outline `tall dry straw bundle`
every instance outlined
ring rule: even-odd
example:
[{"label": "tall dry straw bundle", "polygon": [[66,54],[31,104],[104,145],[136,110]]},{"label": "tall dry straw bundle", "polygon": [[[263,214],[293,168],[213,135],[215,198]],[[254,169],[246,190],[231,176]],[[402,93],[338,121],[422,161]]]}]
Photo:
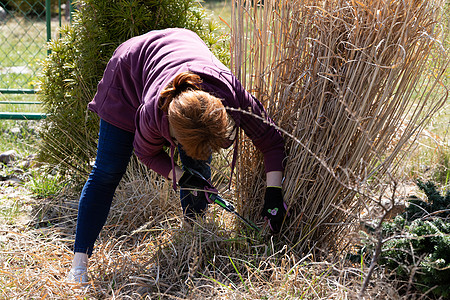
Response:
[{"label": "tall dry straw bundle", "polygon": [[[326,247],[327,242],[332,241],[332,246],[340,245],[343,237],[370,197],[395,171],[406,152],[404,146],[421,131],[427,121],[446,101],[448,94],[443,78],[443,73],[449,62],[449,57],[439,42],[441,32],[440,21],[442,3],[438,1],[385,0],[337,1],[286,0],[282,1],[266,0],[261,4],[251,1],[237,0],[232,24],[233,68],[245,87],[261,100],[284,134],[287,153],[284,187],[285,197],[292,215],[282,231],[288,241],[298,249],[305,250],[314,244]],[[259,215],[264,183],[262,160],[249,141],[245,140],[241,143],[238,170],[240,208],[246,216],[255,218]]]}]

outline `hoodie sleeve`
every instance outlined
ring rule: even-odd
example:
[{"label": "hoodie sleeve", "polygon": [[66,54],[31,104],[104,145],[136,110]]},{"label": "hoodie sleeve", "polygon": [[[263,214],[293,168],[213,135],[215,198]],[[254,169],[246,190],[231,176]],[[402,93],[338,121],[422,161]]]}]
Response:
[{"label": "hoodie sleeve", "polygon": [[271,118],[269,118],[262,104],[252,95],[249,92],[241,90],[238,94],[238,98],[240,95],[240,108],[245,111],[249,112],[252,114],[241,113],[240,127],[244,130],[245,134],[250,138],[257,149],[262,152],[264,157],[265,169],[266,172],[275,171],[284,171],[283,163],[285,156],[284,141],[279,131],[276,129],[275,124]]},{"label": "hoodie sleeve", "polygon": [[165,146],[170,146],[170,144],[164,136],[161,126],[162,121],[161,120],[165,116],[155,116],[149,108],[149,106],[142,105],[138,110],[136,117],[136,128],[134,144],[135,153],[142,163],[159,174],[167,178],[172,168],[171,158],[165,150],[164,151]]}]

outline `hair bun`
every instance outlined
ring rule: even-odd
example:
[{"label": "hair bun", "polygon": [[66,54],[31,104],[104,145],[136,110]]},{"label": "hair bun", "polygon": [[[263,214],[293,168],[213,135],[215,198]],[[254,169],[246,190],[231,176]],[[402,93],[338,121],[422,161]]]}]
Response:
[{"label": "hair bun", "polygon": [[180,93],[184,91],[189,89],[198,90],[200,89],[201,78],[197,75],[189,72],[184,72],[182,73],[181,73],[175,77],[172,84],[174,89]]},{"label": "hair bun", "polygon": [[200,77],[196,74],[189,72],[182,72],[173,79],[172,83],[167,86],[161,93],[159,103],[160,108],[167,113],[169,105],[173,99],[183,92],[189,90],[200,90],[200,85],[202,81]]}]

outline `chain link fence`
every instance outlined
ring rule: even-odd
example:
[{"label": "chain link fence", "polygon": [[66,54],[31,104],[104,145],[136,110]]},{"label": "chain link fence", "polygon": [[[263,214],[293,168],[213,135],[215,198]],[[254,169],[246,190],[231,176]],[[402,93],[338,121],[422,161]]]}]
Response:
[{"label": "chain link fence", "polygon": [[69,22],[71,6],[70,1],[64,2],[52,0],[0,0],[0,119],[39,119],[46,116],[40,112],[39,103],[36,99],[37,88],[35,83],[40,71],[40,62],[46,55],[45,43],[50,40],[56,28],[64,23]]}]

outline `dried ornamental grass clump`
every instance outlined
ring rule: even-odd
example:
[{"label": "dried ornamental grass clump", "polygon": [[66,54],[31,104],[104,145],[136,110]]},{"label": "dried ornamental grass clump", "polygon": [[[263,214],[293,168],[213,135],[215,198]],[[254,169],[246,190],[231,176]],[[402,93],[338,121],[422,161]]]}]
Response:
[{"label": "dried ornamental grass clump", "polygon": [[[376,191],[378,186],[394,172],[406,151],[404,146],[419,133],[431,115],[446,102],[448,90],[441,80],[450,58],[440,44],[440,31],[441,1],[264,1],[264,5],[238,0],[232,23],[233,65],[234,71],[247,89],[251,90],[264,104],[286,138],[287,155],[284,186],[285,198],[292,216],[285,225],[284,236],[299,249],[306,249],[314,244],[338,246],[362,208],[369,200],[367,195]],[[256,153],[248,140],[242,140],[238,167],[240,206],[246,216],[257,218],[260,212],[264,181],[261,157]]]}]

